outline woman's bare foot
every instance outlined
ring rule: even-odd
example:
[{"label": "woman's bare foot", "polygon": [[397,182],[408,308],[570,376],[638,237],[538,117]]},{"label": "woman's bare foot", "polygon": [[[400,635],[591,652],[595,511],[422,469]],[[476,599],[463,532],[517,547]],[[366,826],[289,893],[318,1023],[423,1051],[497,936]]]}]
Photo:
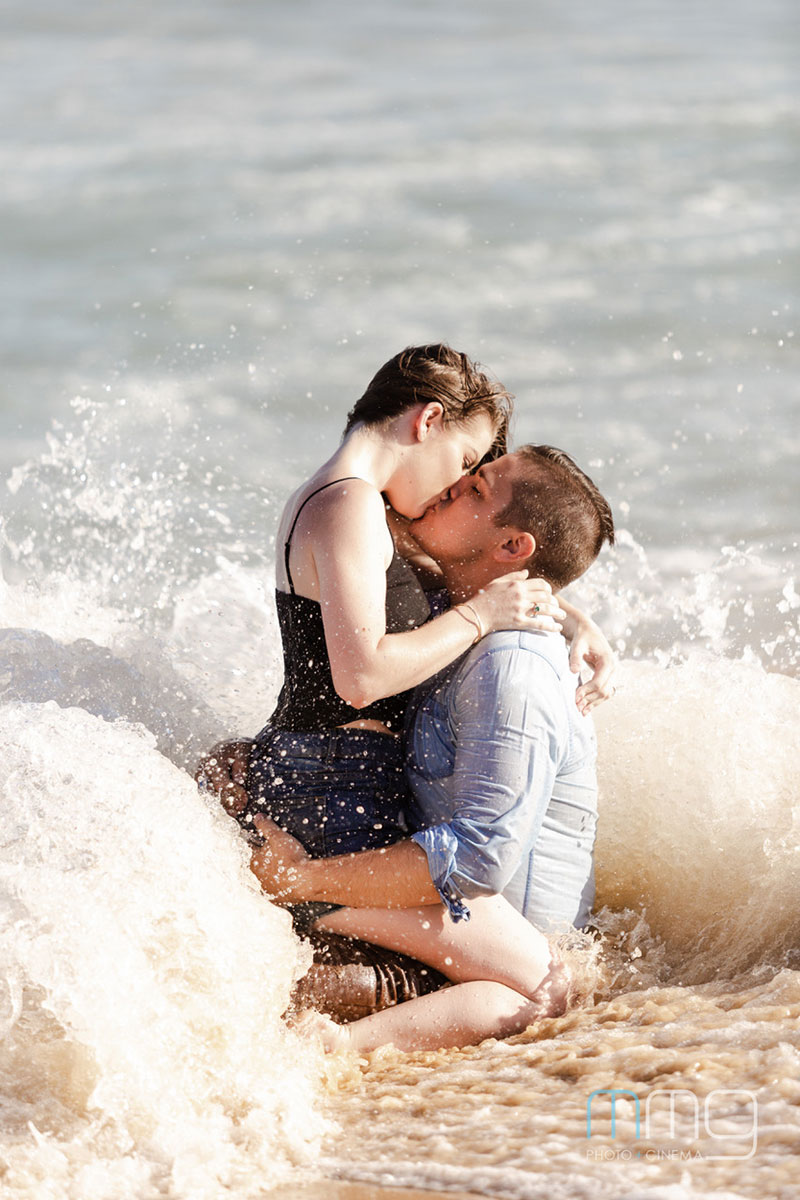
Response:
[{"label": "woman's bare foot", "polygon": [[293,1021],[291,1026],[302,1038],[314,1038],[320,1042],[325,1053],[334,1053],[338,1051],[352,1049],[351,1038],[347,1025],[340,1025],[325,1014],[310,1010],[305,1010],[297,1019]]},{"label": "woman's bare foot", "polygon": [[554,1017],[562,1015],[569,1007],[571,976],[566,964],[553,949],[548,971],[544,978],[530,998],[542,1009],[536,1015],[540,1017]]}]

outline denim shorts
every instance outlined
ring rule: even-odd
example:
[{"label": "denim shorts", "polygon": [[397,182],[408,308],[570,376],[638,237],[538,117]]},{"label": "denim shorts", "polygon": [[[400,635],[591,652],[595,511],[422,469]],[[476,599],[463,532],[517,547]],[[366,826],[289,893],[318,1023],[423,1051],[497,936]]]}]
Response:
[{"label": "denim shorts", "polygon": [[[404,814],[408,795],[403,766],[403,750],[401,738],[368,730],[339,729],[319,732],[291,732],[267,726],[258,736],[251,755],[247,784],[249,804],[239,819],[246,829],[252,829],[252,816],[262,813],[299,840],[312,857],[329,857],[388,845],[408,835]],[[311,920],[339,906],[328,904],[294,906],[297,927],[308,926]]]}]

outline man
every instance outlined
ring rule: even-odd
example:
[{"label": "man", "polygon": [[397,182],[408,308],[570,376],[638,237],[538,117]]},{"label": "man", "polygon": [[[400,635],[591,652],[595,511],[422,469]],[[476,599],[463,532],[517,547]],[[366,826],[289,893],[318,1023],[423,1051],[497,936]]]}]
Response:
[{"label": "man", "polygon": [[[576,679],[570,672],[566,646],[559,634],[494,633],[479,641],[469,653],[418,690],[408,717],[408,775],[412,793],[409,820],[414,836],[390,847],[332,859],[308,859],[291,839],[277,838],[253,856],[253,869],[267,892],[285,901],[314,900],[351,906],[325,919],[325,929],[380,941],[380,921],[359,911],[432,905],[442,900],[455,920],[465,917],[474,896],[501,894],[536,927],[549,932],[586,923],[593,899],[592,851],[596,818],[595,747],[592,727],[575,704]],[[528,447],[490,463],[463,479],[410,527],[415,540],[440,566],[453,604],[461,603],[497,576],[524,568],[560,589],[584,572],[605,542],[614,542],[611,509],[592,483],[563,452],[547,447]],[[425,958],[424,940],[385,943]]]}]

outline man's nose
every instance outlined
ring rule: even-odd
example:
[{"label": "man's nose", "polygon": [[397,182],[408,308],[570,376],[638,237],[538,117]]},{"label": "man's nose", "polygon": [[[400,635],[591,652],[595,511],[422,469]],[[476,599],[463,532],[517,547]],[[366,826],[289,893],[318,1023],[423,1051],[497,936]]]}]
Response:
[{"label": "man's nose", "polygon": [[437,497],[432,506],[437,506],[450,501],[458,494],[459,487],[459,483],[457,483],[452,486],[443,490]]}]

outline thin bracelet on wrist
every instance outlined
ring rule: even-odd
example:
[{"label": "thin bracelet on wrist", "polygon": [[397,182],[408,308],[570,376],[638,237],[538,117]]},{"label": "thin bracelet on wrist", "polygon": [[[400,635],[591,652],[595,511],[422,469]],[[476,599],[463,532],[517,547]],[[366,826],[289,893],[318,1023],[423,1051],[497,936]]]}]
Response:
[{"label": "thin bracelet on wrist", "polygon": [[[469,624],[474,626],[476,630],[476,635],[472,644],[474,645],[485,636],[481,620],[479,615],[472,605],[468,602],[462,602],[456,606],[454,611],[458,612]],[[468,616],[464,609],[468,609],[472,616]]]}]

